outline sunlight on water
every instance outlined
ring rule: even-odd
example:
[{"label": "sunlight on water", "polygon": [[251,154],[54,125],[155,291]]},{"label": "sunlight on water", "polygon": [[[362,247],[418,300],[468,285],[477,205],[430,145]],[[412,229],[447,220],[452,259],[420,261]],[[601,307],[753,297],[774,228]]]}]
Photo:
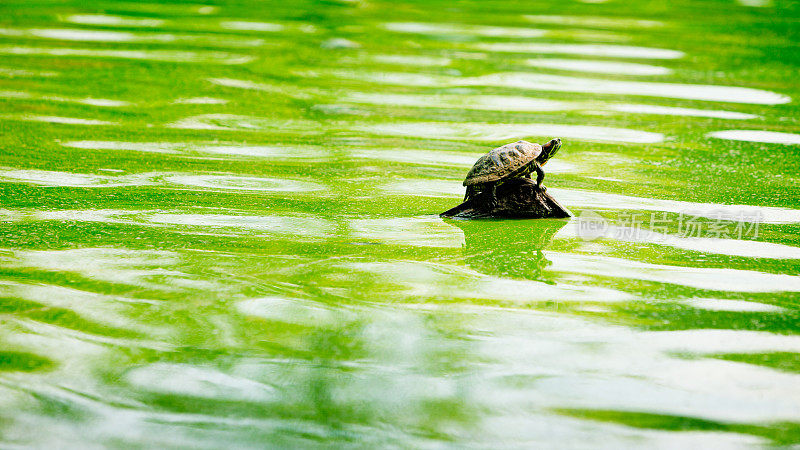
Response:
[{"label": "sunlight on water", "polygon": [[400,219],[358,219],[350,222],[354,236],[367,239],[406,245],[430,247],[449,247],[460,248],[463,244],[463,235],[456,229],[445,224],[438,218],[404,218]]},{"label": "sunlight on water", "polygon": [[218,142],[210,143],[198,142],[194,143],[186,142],[130,142],[108,141],[69,141],[60,144],[66,147],[84,149],[124,150],[146,152],[184,154],[189,155],[195,153],[282,159],[309,158],[309,159],[326,157],[327,153],[324,149],[312,147],[297,147],[287,148],[287,146],[271,145],[248,145],[236,143],[227,143]]},{"label": "sunlight on water", "polygon": [[605,28],[651,28],[664,26],[664,23],[660,21],[636,19],[632,18],[619,18],[578,15],[574,16],[544,15],[525,15],[524,18],[529,21],[534,23],[551,24]]},{"label": "sunlight on water", "polygon": [[343,96],[341,100],[347,102],[386,105],[422,107],[455,108],[461,108],[481,110],[514,111],[554,111],[576,109],[580,106],[574,103],[518,96],[482,95],[423,95],[389,94],[357,92],[352,92]]},{"label": "sunlight on water", "polygon": [[484,43],[474,45],[475,49],[493,52],[531,53],[540,54],[564,54],[603,57],[610,57],[644,59],[675,59],[685,57],[684,53],[680,51],[667,49],[616,45],[576,44],[560,44],[518,43],[513,42],[509,43]]},{"label": "sunlight on water", "polygon": [[224,231],[251,230],[284,235],[296,235],[306,237],[322,237],[331,233],[331,226],[327,221],[311,217],[293,216],[264,216],[201,214],[180,214],[158,213],[145,218],[144,223],[187,226],[208,230],[218,228]]},{"label": "sunlight on water", "polygon": [[75,29],[5,29],[0,28],[0,35],[31,37],[67,41],[108,42],[140,42],[173,43],[181,42],[192,43],[202,43],[208,45],[216,45],[224,47],[251,47],[263,45],[263,41],[255,39],[245,39],[225,37],[213,37],[154,33],[136,33],[130,32]]},{"label": "sunlight on water", "polygon": [[531,59],[525,62],[530,66],[547,68],[570,71],[611,74],[646,76],[655,75],[666,75],[672,73],[670,69],[665,67],[636,63],[616,62],[593,60],[588,60],[548,58],[546,59]]},{"label": "sunlight on water", "polygon": [[212,369],[205,369],[190,365],[156,363],[151,365],[135,368],[126,374],[125,379],[131,386],[149,392],[172,395],[179,395],[203,398],[238,401],[260,402],[274,400],[277,396],[274,388],[270,386],[248,380],[244,378],[234,377]]},{"label": "sunlight on water", "polygon": [[161,19],[125,17],[101,14],[75,14],[64,17],[63,21],[73,23],[87,25],[115,26],[126,27],[158,27],[163,25],[167,22]]},{"label": "sunlight on water", "polygon": [[260,22],[238,21],[225,21],[220,23],[220,27],[235,30],[258,31],[265,32],[278,32],[284,30],[284,26],[280,24]]},{"label": "sunlight on water", "polygon": [[739,103],[762,104],[768,105],[789,103],[791,99],[787,96],[772,92],[742,87],[630,81],[616,81],[588,78],[515,72],[498,73],[469,78],[459,78],[436,75],[426,75],[406,73],[361,73],[346,71],[335,71],[337,76],[387,84],[446,87],[451,86],[492,86],[543,91],[589,93],[617,95],[634,95],[669,98]]},{"label": "sunlight on water", "polygon": [[663,135],[657,133],[626,129],[577,125],[553,124],[499,124],[465,123],[450,124],[436,123],[416,123],[410,122],[362,127],[363,131],[379,134],[420,137],[435,139],[469,139],[483,141],[500,141],[517,140],[527,136],[560,136],[580,140],[620,142],[655,143],[663,141]]},{"label": "sunlight on water", "polygon": [[773,92],[741,87],[631,81],[617,81],[550,75],[519,73],[498,73],[475,78],[467,81],[464,85],[478,85],[512,87],[526,89],[546,91],[648,96],[657,97],[740,103],[761,104],[770,105],[787,103],[791,101],[789,97]]},{"label": "sunlight on water", "polygon": [[492,37],[507,37],[530,38],[540,37],[546,34],[546,30],[541,30],[529,28],[519,28],[488,26],[478,26],[463,24],[441,23],[418,23],[410,22],[406,23],[398,22],[382,24],[384,29],[391,31],[404,33],[427,34],[443,34],[470,35]]},{"label": "sunlight on water", "polygon": [[596,193],[585,191],[553,188],[554,194],[567,204],[574,204],[589,208],[645,210],[662,211],[700,216],[715,219],[773,223],[800,223],[800,209],[794,209],[748,205],[731,205],[725,204],[703,203],[635,197],[604,193]]},{"label": "sunlight on water", "polygon": [[581,256],[549,253],[548,257],[553,260],[552,270],[610,277],[623,277],[627,279],[642,280],[681,285],[709,290],[721,290],[733,292],[778,292],[785,291],[796,292],[800,291],[800,277],[780,274],[770,274],[761,272],[729,269],[678,267],[645,263],[614,258],[591,256]]},{"label": "sunlight on water", "polygon": [[95,126],[119,125],[119,123],[101,120],[72,117],[52,116],[31,115],[13,116],[11,115],[1,116],[6,119],[36,122],[42,122],[56,124],[74,125]]},{"label": "sunlight on water", "polygon": [[[36,94],[19,91],[0,91],[0,98],[25,99],[43,100],[56,102],[75,103],[93,106],[104,107],[118,107],[131,106],[131,102],[110,99],[92,98],[77,98],[56,96]],[[81,124],[81,122],[72,122],[75,124]]]},{"label": "sunlight on water", "polygon": [[772,305],[764,304],[748,301],[713,299],[691,299],[684,302],[692,307],[715,311],[762,312],[774,313],[785,312],[785,309]]},{"label": "sunlight on water", "polygon": [[164,178],[167,183],[205,188],[253,191],[286,192],[296,192],[325,190],[324,186],[314,183],[274,178],[245,177],[237,176],[213,175],[171,175]]},{"label": "sunlight on water", "polygon": [[272,120],[264,118],[251,116],[244,116],[228,114],[208,114],[198,116],[188,117],[166,125],[170,128],[204,130],[231,131],[246,131],[297,132],[306,131],[309,133],[319,133],[318,124],[309,120]]},{"label": "sunlight on water", "polygon": [[618,105],[610,105],[609,108],[616,111],[628,113],[665,115],[676,116],[705,117],[722,119],[741,120],[755,119],[760,117],[756,115],[732,111],[699,109],[638,104],[620,104]]},{"label": "sunlight on water", "polygon": [[[796,247],[773,243],[749,240],[735,239],[730,236],[726,238],[698,237],[671,235],[651,230],[628,227],[609,226],[603,235],[612,239],[643,244],[662,245],[709,254],[716,254],[758,258],[783,259],[800,259],[800,247]],[[565,236],[570,235],[580,237],[581,233],[576,227],[563,228],[559,236]]]},{"label": "sunlight on water", "polygon": [[138,185],[150,183],[149,179],[153,174],[145,174],[114,176],[87,174],[80,174],[65,172],[34,170],[0,169],[0,178],[9,181],[23,182],[48,186],[98,187],[112,187]]},{"label": "sunlight on water", "polygon": [[794,144],[800,144],[800,134],[754,130],[727,130],[709,133],[709,136],[722,139],[781,144],[791,145]]},{"label": "sunlight on water", "polygon": [[158,50],[102,50],[96,49],[58,48],[28,47],[14,46],[16,47],[4,46],[0,48],[0,54],[36,56],[52,56],[114,58],[176,62],[222,64],[242,64],[253,61],[253,57],[219,52],[201,52]]},{"label": "sunlight on water", "polygon": [[385,54],[383,55],[373,55],[368,58],[375,62],[383,64],[387,64],[427,66],[446,66],[451,64],[452,59],[448,58],[414,55],[393,55]]},{"label": "sunlight on water", "polygon": [[229,102],[229,100],[225,99],[210,97],[193,97],[189,98],[181,98],[177,99],[172,103],[179,104],[225,104]]}]

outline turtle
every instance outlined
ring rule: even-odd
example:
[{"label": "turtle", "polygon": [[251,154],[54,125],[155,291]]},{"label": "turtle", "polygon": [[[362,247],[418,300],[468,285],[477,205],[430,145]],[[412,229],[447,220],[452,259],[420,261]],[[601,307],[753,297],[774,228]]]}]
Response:
[{"label": "turtle", "polygon": [[490,192],[489,204],[491,208],[497,206],[496,193],[496,188],[506,180],[519,177],[529,177],[532,172],[537,172],[537,187],[545,190],[541,184],[544,178],[542,167],[561,148],[561,140],[556,138],[551,140],[543,146],[522,140],[496,148],[481,157],[474,165],[467,175],[463,183],[466,187],[465,202],[474,197],[480,192]]}]

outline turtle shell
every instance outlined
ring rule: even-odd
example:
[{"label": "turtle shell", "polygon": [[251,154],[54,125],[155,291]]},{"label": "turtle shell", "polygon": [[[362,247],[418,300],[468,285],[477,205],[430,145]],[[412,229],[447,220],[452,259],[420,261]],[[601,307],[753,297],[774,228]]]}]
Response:
[{"label": "turtle shell", "polygon": [[521,140],[514,143],[507,144],[492,150],[480,158],[474,165],[467,175],[463,183],[464,186],[497,181],[509,176],[538,157],[542,151],[542,147],[538,144]]}]

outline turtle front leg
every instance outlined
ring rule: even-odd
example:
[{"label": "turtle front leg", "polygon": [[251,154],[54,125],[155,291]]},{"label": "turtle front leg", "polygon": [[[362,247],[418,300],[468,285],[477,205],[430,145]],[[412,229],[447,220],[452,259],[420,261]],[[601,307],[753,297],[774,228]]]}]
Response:
[{"label": "turtle front leg", "polygon": [[474,197],[475,193],[475,187],[471,185],[472,186],[467,186],[465,194],[464,201],[465,202],[469,200]]},{"label": "turtle front leg", "polygon": [[536,179],[537,186],[540,190],[545,191],[546,189],[542,184],[545,174],[541,166],[537,161],[533,161],[532,165],[534,170],[537,174],[537,181]]},{"label": "turtle front leg", "polygon": [[490,208],[491,209],[495,209],[498,205],[496,194],[496,191],[497,183],[492,183],[489,187],[489,195],[488,204]]}]

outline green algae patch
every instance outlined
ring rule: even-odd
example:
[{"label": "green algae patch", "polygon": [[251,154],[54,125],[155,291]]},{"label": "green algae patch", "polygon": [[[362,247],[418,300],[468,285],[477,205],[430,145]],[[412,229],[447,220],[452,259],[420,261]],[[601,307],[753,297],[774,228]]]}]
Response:
[{"label": "green algae patch", "polygon": [[757,365],[792,373],[800,373],[800,353],[788,352],[773,352],[769,353],[740,353],[709,355],[712,357],[725,360]]},{"label": "green algae patch", "polygon": [[48,359],[31,353],[3,351],[0,351],[0,371],[15,371],[30,372],[51,369],[55,364]]},{"label": "green algae patch", "polygon": [[578,418],[611,423],[637,428],[683,432],[704,431],[730,433],[748,434],[766,439],[774,445],[795,445],[800,442],[800,423],[793,423],[785,422],[765,424],[763,426],[747,424],[740,424],[702,419],[694,417],[674,415],[624,411],[580,409],[558,409],[558,413]]}]

